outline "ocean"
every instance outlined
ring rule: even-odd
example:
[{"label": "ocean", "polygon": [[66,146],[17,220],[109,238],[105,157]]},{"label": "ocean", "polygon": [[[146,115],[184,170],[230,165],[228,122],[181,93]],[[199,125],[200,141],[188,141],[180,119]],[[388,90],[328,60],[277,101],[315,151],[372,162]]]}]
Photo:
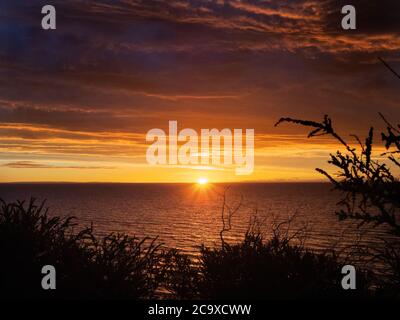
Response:
[{"label": "ocean", "polygon": [[[289,230],[290,235],[300,230],[305,246],[315,250],[322,250],[337,246],[345,247],[361,241],[378,246],[381,242],[380,238],[385,236],[383,228],[368,228],[358,229],[354,223],[346,222],[339,222],[335,212],[338,208],[337,204],[340,199],[340,194],[331,190],[333,186],[323,183],[262,183],[208,184],[203,186],[195,184],[98,184],[92,183],[78,184],[58,183],[56,184],[0,184],[0,198],[6,201],[23,200],[28,201],[33,197],[39,202],[45,200],[50,215],[75,216],[80,227],[93,225],[95,234],[101,236],[111,233],[124,233],[139,237],[158,237],[157,241],[167,247],[179,249],[191,255],[198,255],[198,245],[204,244],[208,246],[220,245],[220,233],[222,226],[221,211],[224,193],[227,205],[233,209],[241,204],[231,219],[231,230],[223,233],[225,240],[230,243],[240,241],[250,226],[268,237],[272,234],[274,227],[281,223],[281,231]],[[284,222],[291,220],[290,224]]]}]

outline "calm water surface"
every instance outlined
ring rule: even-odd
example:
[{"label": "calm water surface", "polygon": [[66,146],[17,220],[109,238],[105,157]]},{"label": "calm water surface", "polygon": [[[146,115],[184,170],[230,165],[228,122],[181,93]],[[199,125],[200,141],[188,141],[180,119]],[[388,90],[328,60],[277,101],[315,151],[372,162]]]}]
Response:
[{"label": "calm water surface", "polygon": [[[226,185],[219,184],[203,186],[188,184],[0,184],[0,197],[6,200],[24,200],[34,197],[41,200],[46,199],[51,215],[71,215],[77,217],[80,225],[87,226],[92,223],[98,236],[114,232],[122,232],[138,236],[158,236],[160,241],[169,247],[175,247],[196,255],[196,247],[201,244],[212,245],[218,244],[222,222],[221,217],[222,195]],[[226,233],[226,239],[233,242],[242,239],[251,219],[257,218],[257,226],[267,235],[271,233],[271,226],[296,215],[290,227],[294,231],[307,225],[307,246],[316,249],[326,248],[339,241],[343,245],[353,243],[359,232],[355,226],[348,223],[338,222],[334,212],[341,195],[331,191],[330,184],[314,183],[281,183],[253,184],[232,184],[226,194],[227,203],[234,208],[243,197],[242,206],[232,220],[232,230]],[[375,229],[364,233],[362,240],[371,243],[378,243],[383,230]]]}]

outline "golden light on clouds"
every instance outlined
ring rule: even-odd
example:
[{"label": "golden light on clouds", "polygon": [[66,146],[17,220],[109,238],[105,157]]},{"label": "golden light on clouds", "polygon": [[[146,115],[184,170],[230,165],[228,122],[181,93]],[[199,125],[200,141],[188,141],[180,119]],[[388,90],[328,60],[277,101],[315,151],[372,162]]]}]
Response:
[{"label": "golden light on clouds", "polygon": [[[323,179],[313,168],[325,166],[330,153],[339,147],[327,139],[306,139],[306,129],[293,126],[274,127],[274,123],[281,117],[303,118],[318,121],[326,114],[330,115],[341,134],[366,134],[370,125],[379,126],[378,110],[390,119],[400,119],[398,85],[377,59],[382,56],[396,71],[399,67],[400,40],[399,35],[399,1],[385,1],[385,15],[372,3],[358,8],[359,29],[351,33],[338,30],[341,16],[335,1],[205,1],[201,3],[159,0],[137,1],[123,1],[69,2],[62,5],[66,13],[62,28],[48,32],[36,32],[33,4],[5,1],[2,8],[11,14],[1,17],[5,32],[0,32],[0,78],[8,81],[0,81],[0,181],[192,182],[204,176],[211,182],[238,181],[306,181]],[[233,165],[164,165],[149,166],[146,160],[146,133],[153,128],[166,129],[169,120],[178,120],[180,128],[192,128],[198,132],[203,128],[255,129],[254,154],[254,171],[249,176],[237,176]],[[376,149],[377,155],[384,149]]]}]

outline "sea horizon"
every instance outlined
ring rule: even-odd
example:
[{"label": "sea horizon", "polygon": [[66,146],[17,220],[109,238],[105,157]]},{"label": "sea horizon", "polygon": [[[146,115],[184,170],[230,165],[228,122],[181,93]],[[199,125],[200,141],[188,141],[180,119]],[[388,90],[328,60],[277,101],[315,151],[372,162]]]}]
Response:
[{"label": "sea horizon", "polygon": [[[273,225],[295,217],[291,227],[293,233],[308,224],[308,248],[320,250],[326,249],[342,236],[344,245],[351,243],[360,232],[355,226],[348,223],[339,223],[335,213],[340,196],[328,182],[271,182],[209,183],[204,186],[193,183],[63,183],[0,183],[0,197],[8,201],[28,201],[32,198],[37,199],[37,204],[43,201],[51,216],[75,216],[80,226],[84,227],[93,224],[95,233],[102,236],[112,233],[123,233],[135,236],[157,238],[168,247],[180,249],[192,255],[197,254],[197,247],[202,244],[213,246],[218,245],[222,223],[220,215],[224,191],[228,205],[236,206],[241,201],[241,207],[232,219],[232,230],[226,233],[226,238],[234,243],[240,241],[246,232],[252,219],[258,220],[259,228],[267,237],[271,235]],[[366,242],[375,242],[373,237],[382,235],[382,231],[378,229],[367,235]]]},{"label": "sea horizon", "polygon": [[[199,183],[195,181],[191,182],[122,182],[92,181],[46,181],[8,181],[4,182],[0,182],[0,186],[2,184],[94,184],[92,185],[99,184],[114,184],[119,185],[128,184],[176,184],[193,185]],[[230,181],[212,182],[208,183],[214,185],[231,184],[325,184],[329,185],[330,183],[326,181],[321,180],[309,181],[304,181],[236,181],[228,182]]]}]

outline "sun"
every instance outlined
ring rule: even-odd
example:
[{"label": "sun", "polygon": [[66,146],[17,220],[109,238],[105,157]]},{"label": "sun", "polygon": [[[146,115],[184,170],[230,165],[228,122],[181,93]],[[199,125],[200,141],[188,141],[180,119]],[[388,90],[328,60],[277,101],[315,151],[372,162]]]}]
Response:
[{"label": "sun", "polygon": [[204,177],[202,177],[198,179],[197,183],[201,185],[204,185],[208,183],[208,179]]}]

